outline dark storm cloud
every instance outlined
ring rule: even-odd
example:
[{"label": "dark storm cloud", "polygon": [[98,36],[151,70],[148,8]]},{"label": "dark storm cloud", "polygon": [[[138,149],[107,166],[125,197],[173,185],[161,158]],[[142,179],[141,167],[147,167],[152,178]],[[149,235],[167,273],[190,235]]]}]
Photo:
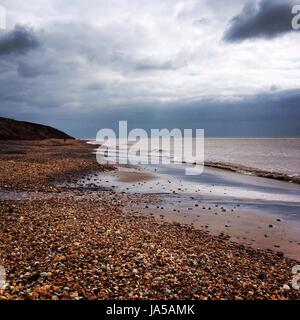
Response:
[{"label": "dark storm cloud", "polygon": [[224,40],[230,42],[238,42],[252,38],[273,38],[281,35],[285,33],[293,31],[291,22],[293,17],[291,10],[296,1],[290,0],[261,0],[257,5],[253,2],[245,5],[241,13],[233,18],[228,29],[223,36]]},{"label": "dark storm cloud", "polygon": [[25,53],[30,50],[37,48],[40,44],[37,36],[34,31],[26,27],[22,26],[16,26],[13,31],[4,32],[0,32],[0,55],[5,55],[13,53],[21,54]]},{"label": "dark storm cloud", "polygon": [[[10,108],[4,111],[4,115],[26,120],[39,122],[62,128],[70,134],[79,138],[95,138],[97,131],[103,128],[111,128],[117,132],[119,120],[127,120],[129,130],[136,128],[143,128],[149,133],[151,129],[162,128],[172,129],[174,128],[205,129],[205,136],[234,137],[244,136],[271,137],[291,137],[300,136],[300,90],[290,90],[273,93],[267,92],[263,94],[246,97],[241,97],[236,101],[228,101],[206,100],[190,102],[183,101],[174,103],[138,104],[124,105],[117,108],[104,108],[90,113],[80,110],[69,112],[57,109],[53,114],[48,109],[29,112],[28,108],[24,109],[13,103]],[[11,114],[13,109],[15,113]]]}]

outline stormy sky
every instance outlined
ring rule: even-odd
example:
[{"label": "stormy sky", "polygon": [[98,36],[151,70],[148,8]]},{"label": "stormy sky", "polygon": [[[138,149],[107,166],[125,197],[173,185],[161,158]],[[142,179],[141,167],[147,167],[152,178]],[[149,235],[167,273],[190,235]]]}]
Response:
[{"label": "stormy sky", "polygon": [[300,31],[292,30],[292,7],[300,1],[290,0],[153,0],[149,1],[143,0],[0,0],[0,5],[6,9],[7,21],[7,30],[0,30],[0,116],[49,124],[77,137],[93,138],[101,127],[115,128],[120,120],[129,120],[129,128],[204,128],[207,136],[300,136]]}]

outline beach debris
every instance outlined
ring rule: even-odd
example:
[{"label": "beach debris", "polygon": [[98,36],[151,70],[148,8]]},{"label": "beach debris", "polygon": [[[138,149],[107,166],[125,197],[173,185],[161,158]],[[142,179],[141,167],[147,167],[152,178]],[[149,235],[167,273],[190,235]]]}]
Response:
[{"label": "beach debris", "polygon": [[284,284],[282,288],[285,290],[290,290],[290,286],[286,284]]}]

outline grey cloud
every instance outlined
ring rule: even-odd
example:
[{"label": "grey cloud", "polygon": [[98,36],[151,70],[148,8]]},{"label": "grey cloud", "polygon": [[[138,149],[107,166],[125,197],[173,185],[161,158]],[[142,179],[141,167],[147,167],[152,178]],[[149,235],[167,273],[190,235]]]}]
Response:
[{"label": "grey cloud", "polygon": [[293,31],[291,23],[293,16],[291,12],[292,6],[296,3],[292,0],[262,0],[257,4],[252,2],[245,5],[241,13],[232,19],[229,27],[222,38],[228,42],[240,42],[247,39],[256,38],[264,38],[268,39],[276,37],[288,32]]},{"label": "grey cloud", "polygon": [[194,20],[193,25],[198,26],[202,26],[207,25],[210,21],[210,19],[205,17],[202,17],[202,18]]},{"label": "grey cloud", "polygon": [[36,33],[32,30],[26,27],[17,25],[14,30],[0,33],[0,55],[5,55],[15,53],[19,54],[23,54],[32,49],[39,47],[40,43]]},{"label": "grey cloud", "polygon": [[137,62],[134,66],[134,70],[139,71],[150,71],[169,70],[174,70],[178,69],[179,65],[176,61],[163,61],[161,62],[156,60],[152,58],[147,58],[149,59],[142,60]]},{"label": "grey cloud", "polygon": [[[46,43],[49,47],[54,48],[57,54],[67,55],[73,57],[76,55],[81,57],[88,63],[104,67],[108,67],[119,70],[128,70],[128,68],[134,69],[141,59],[138,54],[139,48],[143,47],[144,41],[148,37],[146,32],[142,26],[136,25],[105,25],[100,28],[96,28],[90,25],[84,24],[68,23],[66,24],[57,24],[47,31],[47,35]],[[69,35],[76,35],[75,37]]]},{"label": "grey cloud", "polygon": [[[257,43],[257,48],[250,53],[251,71],[243,63],[248,59],[242,48],[231,48],[218,40],[227,20],[242,9],[246,0],[233,0],[224,9],[224,0],[207,1],[214,9],[207,10],[196,0],[197,10],[193,7],[180,20],[175,14],[175,0],[164,1],[164,11],[160,12],[161,1],[139,1],[140,11],[129,12],[127,5],[118,10],[120,6],[112,5],[110,14],[103,15],[103,11],[94,9],[100,1],[94,0],[94,5],[87,5],[100,14],[96,20],[79,19],[75,14],[70,21],[64,17],[65,11],[62,6],[57,14],[58,21],[52,20],[40,25],[40,14],[35,25],[35,32],[26,28],[0,34],[0,92],[0,114],[4,116],[49,124],[62,129],[77,137],[93,137],[101,127],[112,127],[121,119],[127,119],[133,127],[153,128],[168,127],[204,127],[209,135],[300,135],[300,95],[282,94],[281,88],[296,88],[298,84],[297,70],[288,69],[297,65],[296,46],[289,38],[290,48],[285,48],[283,58],[279,48],[275,49],[264,77],[259,62],[256,69],[255,62],[270,57],[270,53],[261,50],[264,44]],[[69,8],[75,8],[82,13],[87,2],[76,0],[76,4],[60,3]],[[249,99],[244,96],[265,90],[270,94]],[[151,14],[144,8],[145,4],[154,10]],[[125,18],[119,18],[125,9],[128,14]],[[243,92],[244,97],[235,97],[238,92]],[[194,103],[188,103],[196,97],[200,100]],[[189,9],[188,2],[177,0],[183,3]],[[245,76],[245,83],[237,75]],[[47,10],[41,5],[41,13]],[[212,97],[211,101],[204,97]],[[224,66],[224,53],[226,62]]]},{"label": "grey cloud", "polygon": [[105,84],[104,83],[100,83],[96,82],[95,83],[91,83],[86,86],[86,89],[92,91],[101,91],[105,88]]},{"label": "grey cloud", "polygon": [[37,66],[33,66],[29,64],[24,62],[20,62],[18,66],[18,72],[22,77],[27,78],[33,78],[38,76],[42,74],[43,73],[43,69],[42,68]]},{"label": "grey cloud", "polygon": [[277,91],[281,88],[280,87],[276,85],[272,85],[270,88],[270,91],[275,92],[273,91]]},{"label": "grey cloud", "polygon": [[[122,74],[127,75],[132,72],[146,73],[153,72],[179,69],[186,63],[182,54],[169,58],[163,58],[158,55],[153,55],[141,49],[149,37],[144,27],[134,24],[131,26],[116,25],[116,26],[107,25],[97,29],[92,26],[69,23],[70,24],[58,24],[50,30],[48,30],[47,38],[45,44],[55,49],[57,54],[67,55],[72,56],[77,55],[84,59],[87,63],[104,69],[109,68]],[[75,38],[68,35],[76,34]]]}]

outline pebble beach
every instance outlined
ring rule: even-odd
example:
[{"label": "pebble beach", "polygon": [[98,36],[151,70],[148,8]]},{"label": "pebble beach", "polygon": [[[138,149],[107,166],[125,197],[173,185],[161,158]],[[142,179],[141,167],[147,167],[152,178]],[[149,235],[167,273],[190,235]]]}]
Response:
[{"label": "pebble beach", "polygon": [[216,300],[227,299],[242,300],[263,299],[273,300],[300,299],[300,292],[291,288],[292,269],[298,262],[285,256],[282,252],[256,249],[233,242],[225,233],[213,234],[206,230],[197,229],[192,225],[175,222],[167,222],[145,213],[140,208],[150,207],[161,201],[155,194],[117,192],[114,188],[105,186],[94,188],[76,186],[77,180],[92,173],[103,174],[119,170],[115,166],[97,163],[91,146],[82,141],[45,140],[41,142],[2,142],[0,149],[0,263],[6,270],[6,286],[0,290],[0,300],[96,300],[177,299]]}]

